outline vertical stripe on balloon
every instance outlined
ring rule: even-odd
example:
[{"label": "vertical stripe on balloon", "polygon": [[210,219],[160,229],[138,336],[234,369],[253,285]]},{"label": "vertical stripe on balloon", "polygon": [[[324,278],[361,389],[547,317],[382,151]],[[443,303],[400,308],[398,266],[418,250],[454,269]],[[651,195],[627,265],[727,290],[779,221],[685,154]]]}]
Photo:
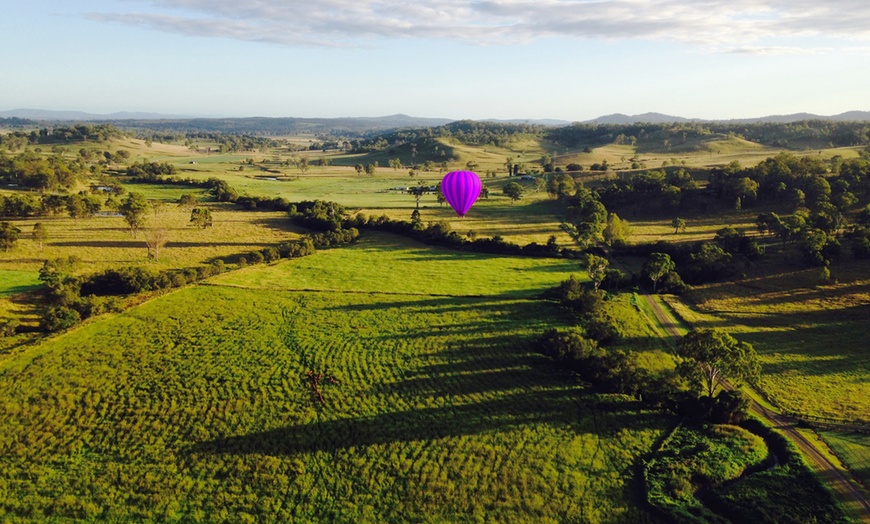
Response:
[{"label": "vertical stripe on balloon", "polygon": [[478,176],[474,172],[468,171],[455,171],[446,174],[442,180],[441,186],[443,195],[447,201],[459,216],[464,216],[472,206],[478,197],[482,188],[482,184]]}]

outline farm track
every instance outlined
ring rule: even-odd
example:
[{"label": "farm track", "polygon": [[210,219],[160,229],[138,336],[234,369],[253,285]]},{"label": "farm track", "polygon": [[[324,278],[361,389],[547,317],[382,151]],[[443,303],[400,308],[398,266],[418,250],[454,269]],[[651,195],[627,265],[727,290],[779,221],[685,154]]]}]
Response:
[{"label": "farm track", "polygon": [[[821,480],[826,483],[849,513],[859,518],[859,522],[870,522],[870,497],[859,485],[850,472],[842,470],[803,435],[798,431],[796,419],[773,412],[752,399],[750,406],[750,411],[771,426],[779,430],[799,448]],[[671,313],[665,311],[652,295],[642,295],[655,314],[657,320],[664,330],[675,339],[681,336],[678,330],[679,322]],[[725,387],[732,388],[727,383]]]}]

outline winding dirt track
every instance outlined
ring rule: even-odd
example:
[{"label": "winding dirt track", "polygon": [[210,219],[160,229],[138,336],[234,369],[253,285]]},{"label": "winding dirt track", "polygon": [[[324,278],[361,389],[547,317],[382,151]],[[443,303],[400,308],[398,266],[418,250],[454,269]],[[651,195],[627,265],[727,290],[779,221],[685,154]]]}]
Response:
[{"label": "winding dirt track", "polygon": [[[870,497],[853,478],[850,473],[839,468],[811,442],[797,430],[796,420],[776,413],[752,400],[750,407],[751,412],[781,432],[797,446],[818,476],[827,484],[848,513],[860,522],[870,522]],[[667,333],[675,339],[681,336],[677,328],[679,323],[671,313],[664,310],[655,298],[649,295],[641,295],[652,309],[658,322]],[[724,384],[730,389],[730,384]]]}]

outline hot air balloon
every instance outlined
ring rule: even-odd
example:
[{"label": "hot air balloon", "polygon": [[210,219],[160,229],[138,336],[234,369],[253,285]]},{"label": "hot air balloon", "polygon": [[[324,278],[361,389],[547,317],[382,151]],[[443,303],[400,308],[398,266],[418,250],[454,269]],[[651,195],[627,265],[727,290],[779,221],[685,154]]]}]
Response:
[{"label": "hot air balloon", "polygon": [[464,217],[479,196],[481,190],[482,184],[477,174],[470,171],[454,171],[446,174],[442,180],[441,189],[444,196],[447,201],[460,217]]}]

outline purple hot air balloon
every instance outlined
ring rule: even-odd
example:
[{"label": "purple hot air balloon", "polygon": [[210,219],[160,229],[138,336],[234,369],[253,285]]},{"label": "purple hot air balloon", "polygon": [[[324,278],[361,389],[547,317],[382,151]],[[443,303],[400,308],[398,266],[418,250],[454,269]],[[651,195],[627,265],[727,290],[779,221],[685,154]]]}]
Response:
[{"label": "purple hot air balloon", "polygon": [[470,171],[454,171],[446,174],[442,180],[441,187],[442,192],[445,198],[458,215],[464,217],[479,196],[481,190],[482,184],[477,174]]}]

